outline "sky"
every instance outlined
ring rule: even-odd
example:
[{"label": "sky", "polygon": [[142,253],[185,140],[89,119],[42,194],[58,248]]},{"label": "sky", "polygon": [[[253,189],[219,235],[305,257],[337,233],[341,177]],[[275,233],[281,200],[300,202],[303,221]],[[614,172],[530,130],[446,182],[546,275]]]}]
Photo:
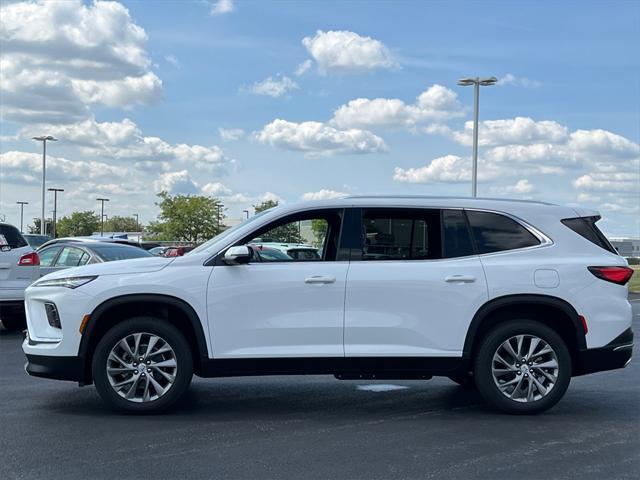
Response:
[{"label": "sky", "polygon": [[[603,230],[612,237],[640,235],[640,2],[571,2],[269,1],[265,0],[84,2],[77,0],[35,2],[2,1],[0,5],[0,219],[19,225],[19,201],[25,201],[25,224],[40,215],[41,144],[30,139],[38,134],[57,137],[47,148],[47,188],[65,188],[59,196],[58,216],[77,210],[99,210],[98,196],[111,199],[105,208],[107,215],[139,216],[143,224],[156,217],[157,192],[213,195],[223,200],[230,218],[242,217],[244,210],[268,198],[286,202],[368,193],[470,196],[473,88],[457,86],[457,80],[465,76],[498,77],[498,84],[480,90],[479,196],[530,199],[600,210]],[[50,217],[54,198],[48,192],[46,210]]]}]

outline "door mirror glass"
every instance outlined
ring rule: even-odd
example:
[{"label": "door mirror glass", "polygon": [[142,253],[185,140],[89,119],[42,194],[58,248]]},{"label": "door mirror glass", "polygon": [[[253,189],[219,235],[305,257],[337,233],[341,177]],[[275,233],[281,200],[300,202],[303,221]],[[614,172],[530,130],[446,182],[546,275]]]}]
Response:
[{"label": "door mirror glass", "polygon": [[250,253],[249,247],[242,245],[244,246],[235,246],[231,247],[225,252],[224,257],[224,262],[229,265],[245,264],[249,262],[251,254]]}]

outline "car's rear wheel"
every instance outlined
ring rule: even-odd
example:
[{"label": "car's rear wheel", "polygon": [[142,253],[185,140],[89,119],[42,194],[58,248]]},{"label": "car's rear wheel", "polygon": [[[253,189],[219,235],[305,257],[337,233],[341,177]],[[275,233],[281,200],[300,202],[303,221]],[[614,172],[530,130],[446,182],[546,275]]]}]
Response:
[{"label": "car's rear wheel", "polygon": [[513,320],[498,326],[487,334],[482,341],[475,359],[474,375],[477,387],[484,399],[492,406],[507,413],[518,414],[535,414],[549,409],[561,399],[569,385],[571,376],[571,358],[566,344],[556,332],[543,324],[529,320]]},{"label": "car's rear wheel", "polygon": [[142,413],[153,413],[161,411],[173,405],[184,393],[188,387],[193,373],[193,360],[189,345],[182,333],[174,326],[163,320],[151,317],[136,317],[118,324],[106,333],[97,345],[92,364],[94,382],[101,397],[110,405],[126,411]]}]

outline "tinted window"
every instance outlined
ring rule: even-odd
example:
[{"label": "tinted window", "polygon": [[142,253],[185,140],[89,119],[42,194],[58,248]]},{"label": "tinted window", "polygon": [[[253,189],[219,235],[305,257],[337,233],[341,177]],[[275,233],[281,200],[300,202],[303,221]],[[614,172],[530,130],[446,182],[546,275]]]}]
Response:
[{"label": "tinted window", "polygon": [[84,253],[82,250],[74,247],[64,247],[62,251],[58,257],[55,264],[56,267],[72,267],[81,265],[80,261]]},{"label": "tinted window", "polygon": [[419,210],[398,209],[394,210],[366,210],[363,215],[363,237],[362,260],[385,260],[432,259],[441,257],[439,214],[437,210]]},{"label": "tinted window", "polygon": [[442,214],[443,222],[443,234],[444,238],[443,249],[445,258],[450,258],[466,256],[474,254],[473,246],[469,230],[465,216],[465,213],[461,210],[443,210]]},{"label": "tinted window", "polygon": [[57,254],[61,249],[61,247],[52,247],[46,248],[38,252],[40,260],[40,265],[43,267],[51,267],[54,260]]},{"label": "tinted window", "polygon": [[586,239],[598,246],[608,251],[616,254],[618,253],[615,249],[609,242],[596,225],[596,223],[600,218],[598,215],[593,217],[581,217],[565,219],[561,220],[563,224]]},{"label": "tinted window", "polygon": [[284,261],[293,261],[293,258],[282,252],[278,250],[265,248],[255,247],[255,251],[261,261],[265,262]]},{"label": "tinted window", "polygon": [[489,212],[467,211],[467,214],[478,252],[482,254],[528,247],[538,245],[540,242],[535,236],[521,225],[513,220],[503,215]]},{"label": "tinted window", "polygon": [[138,247],[118,246],[101,246],[99,247],[92,247],[99,257],[106,262],[113,261],[154,256],[148,252]]},{"label": "tinted window", "polygon": [[0,246],[8,246],[11,248],[20,248],[28,245],[26,241],[18,229],[10,225],[0,224]]}]

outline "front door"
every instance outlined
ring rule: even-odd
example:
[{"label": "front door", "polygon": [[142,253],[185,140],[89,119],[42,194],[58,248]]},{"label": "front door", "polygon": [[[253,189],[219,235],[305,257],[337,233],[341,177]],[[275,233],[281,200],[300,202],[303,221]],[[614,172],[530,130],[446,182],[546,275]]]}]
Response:
[{"label": "front door", "polygon": [[[253,254],[248,264],[227,265],[218,260],[209,280],[207,301],[211,340],[215,358],[290,357],[344,357],[343,340],[343,324],[345,285],[349,263],[337,260],[338,242],[342,221],[342,210],[324,209],[288,216],[260,229],[237,245],[247,244]],[[318,256],[294,258],[285,253],[295,244],[316,249]]]}]

